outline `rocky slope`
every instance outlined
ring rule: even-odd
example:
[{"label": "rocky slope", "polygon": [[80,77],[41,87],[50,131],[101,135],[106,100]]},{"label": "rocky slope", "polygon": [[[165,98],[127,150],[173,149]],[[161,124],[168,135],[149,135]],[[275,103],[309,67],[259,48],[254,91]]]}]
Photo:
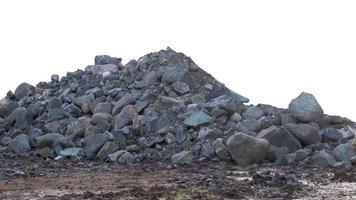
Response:
[{"label": "rocky slope", "polygon": [[158,160],[181,164],[210,159],[235,162],[240,165],[248,165],[265,162],[280,164],[290,164],[295,163],[325,167],[334,167],[342,172],[352,169],[352,164],[356,163],[356,124],[346,118],[326,115],[314,96],[304,92],[291,101],[288,109],[277,108],[269,105],[248,105],[248,99],[232,91],[196,65],[189,57],[168,48],[142,57],[122,65],[121,59],[108,56],[95,56],[95,65],[87,66],[84,70],[68,73],[63,78],[53,74],[49,83],[41,82],[35,86],[25,83],[20,84],[14,92],[9,91],[7,95],[0,103],[0,155],[4,157],[17,156],[21,157],[36,156],[46,159],[97,159],[102,161],[126,164],[138,163],[144,160]]}]

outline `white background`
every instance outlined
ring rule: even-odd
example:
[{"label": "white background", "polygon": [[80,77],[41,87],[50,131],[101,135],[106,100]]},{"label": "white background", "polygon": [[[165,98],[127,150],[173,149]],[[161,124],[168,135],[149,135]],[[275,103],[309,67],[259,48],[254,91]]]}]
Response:
[{"label": "white background", "polygon": [[147,53],[169,47],[189,55],[201,67],[232,89],[248,98],[255,104],[260,102],[287,108],[289,101],[303,91],[314,93],[326,113],[345,116],[356,121],[356,93],[355,84],[356,50],[356,4],[352,1],[285,1],[227,1],[187,0],[171,1],[167,0],[139,1],[132,0],[118,1],[61,0],[57,1],[22,0],[0,1],[0,93],[3,97],[9,89],[13,90],[22,82],[36,83],[40,81],[49,81],[50,75],[56,73],[61,75],[93,63],[95,55],[104,54],[122,57],[124,64],[133,58],[137,59]]}]

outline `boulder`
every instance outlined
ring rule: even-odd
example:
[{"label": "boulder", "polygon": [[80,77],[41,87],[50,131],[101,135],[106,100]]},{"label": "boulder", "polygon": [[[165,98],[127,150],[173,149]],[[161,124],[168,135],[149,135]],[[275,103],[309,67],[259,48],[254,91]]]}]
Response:
[{"label": "boulder", "polygon": [[317,152],[313,155],[311,159],[311,163],[320,167],[322,167],[333,166],[336,162],[335,158],[324,150]]},{"label": "boulder", "polygon": [[306,122],[315,121],[320,121],[322,118],[324,113],[323,110],[317,101],[315,97],[311,94],[303,92],[296,98],[291,101],[289,105],[288,109],[293,116],[295,118],[300,121]]},{"label": "boulder", "polygon": [[95,57],[95,65],[102,65],[113,64],[118,66],[118,64],[119,66],[122,60],[121,58],[112,57],[108,55],[98,55],[96,56]]},{"label": "boulder", "polygon": [[284,127],[280,127],[272,126],[259,132],[258,136],[257,137],[267,139],[273,146],[278,147],[286,147],[289,149],[289,153],[292,153],[299,149],[301,149],[301,144],[297,138]]},{"label": "boulder", "polygon": [[17,100],[21,100],[23,97],[30,96],[34,94],[35,94],[36,90],[35,87],[27,83],[23,83],[21,84],[16,88],[15,92],[15,96]]},{"label": "boulder", "polygon": [[37,146],[40,148],[49,147],[51,148],[54,143],[57,139],[64,138],[64,136],[62,134],[58,133],[49,133],[42,136],[38,137],[37,138]]},{"label": "boulder", "polygon": [[227,141],[226,140],[227,147],[234,161],[240,165],[248,165],[256,163],[259,163],[265,160],[267,155],[270,144],[266,139],[258,138],[254,137],[241,133],[237,133],[230,137],[229,137]]},{"label": "boulder", "polygon": [[105,134],[92,134],[88,136],[85,138],[86,144],[84,148],[85,152],[90,156],[97,155],[98,152],[106,142],[110,140],[110,138],[108,134],[104,133]]},{"label": "boulder", "polygon": [[351,144],[347,143],[343,144],[341,144],[336,147],[332,152],[337,161],[344,161],[349,162],[351,158],[352,157],[356,155],[356,153],[354,149],[352,148]]},{"label": "boulder", "polygon": [[319,132],[319,129],[312,125],[306,124],[298,124],[289,123],[285,124],[285,126],[292,134],[304,144],[307,145],[309,145],[320,142],[322,138]]},{"label": "boulder", "polygon": [[18,154],[22,154],[27,152],[31,150],[30,144],[29,142],[29,138],[28,136],[24,134],[21,134],[12,139],[9,145],[10,150],[15,153]]}]

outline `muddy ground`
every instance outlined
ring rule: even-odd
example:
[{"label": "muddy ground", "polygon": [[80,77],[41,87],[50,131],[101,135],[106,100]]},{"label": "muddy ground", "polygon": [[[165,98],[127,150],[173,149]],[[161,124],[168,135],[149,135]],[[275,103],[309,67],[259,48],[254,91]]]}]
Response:
[{"label": "muddy ground", "polygon": [[234,199],[356,199],[356,170],[347,173],[336,175],[332,170],[294,166],[275,166],[267,164],[249,167],[243,167],[237,166],[232,163],[220,162],[207,162],[197,163],[187,166],[175,166],[166,163],[152,162],[141,163],[133,166],[124,166],[115,164],[101,163],[97,161],[79,161],[71,160],[47,161],[37,158],[15,159],[1,158],[0,163],[0,199],[133,199],[172,199],[176,200],[183,199]]}]

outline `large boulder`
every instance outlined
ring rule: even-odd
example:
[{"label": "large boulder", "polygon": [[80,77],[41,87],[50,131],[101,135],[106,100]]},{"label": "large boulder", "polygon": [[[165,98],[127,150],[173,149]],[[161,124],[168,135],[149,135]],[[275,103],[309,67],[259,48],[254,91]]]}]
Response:
[{"label": "large boulder", "polygon": [[323,110],[317,101],[315,97],[311,94],[303,92],[296,98],[291,101],[288,108],[291,113],[293,117],[300,121],[306,122],[315,121],[319,121],[322,117],[324,113]]},{"label": "large boulder", "polygon": [[319,128],[318,128],[315,126],[308,124],[298,124],[288,123],[284,125],[294,136],[300,140],[303,144],[308,145],[320,142],[322,138],[319,132]]},{"label": "large boulder", "polygon": [[237,133],[230,137],[229,137],[227,141],[226,140],[227,147],[234,161],[240,165],[248,165],[256,163],[259,163],[266,159],[266,158],[270,144],[266,139],[258,138],[254,137],[241,133]]},{"label": "large boulder", "polygon": [[22,154],[27,152],[31,150],[31,149],[29,141],[29,137],[28,136],[24,134],[20,134],[13,139],[12,140],[9,145],[9,147],[11,150],[13,152],[17,154]]},{"label": "large boulder", "polygon": [[272,126],[259,132],[258,136],[257,137],[267,139],[273,146],[278,147],[286,147],[289,149],[289,153],[292,153],[296,151],[301,148],[301,144],[299,140],[283,126],[281,127]]},{"label": "large boulder", "polygon": [[62,134],[58,133],[48,133],[48,134],[41,136],[37,138],[37,144],[39,148],[49,147],[51,148],[54,143],[57,139],[64,138],[64,136]]}]

